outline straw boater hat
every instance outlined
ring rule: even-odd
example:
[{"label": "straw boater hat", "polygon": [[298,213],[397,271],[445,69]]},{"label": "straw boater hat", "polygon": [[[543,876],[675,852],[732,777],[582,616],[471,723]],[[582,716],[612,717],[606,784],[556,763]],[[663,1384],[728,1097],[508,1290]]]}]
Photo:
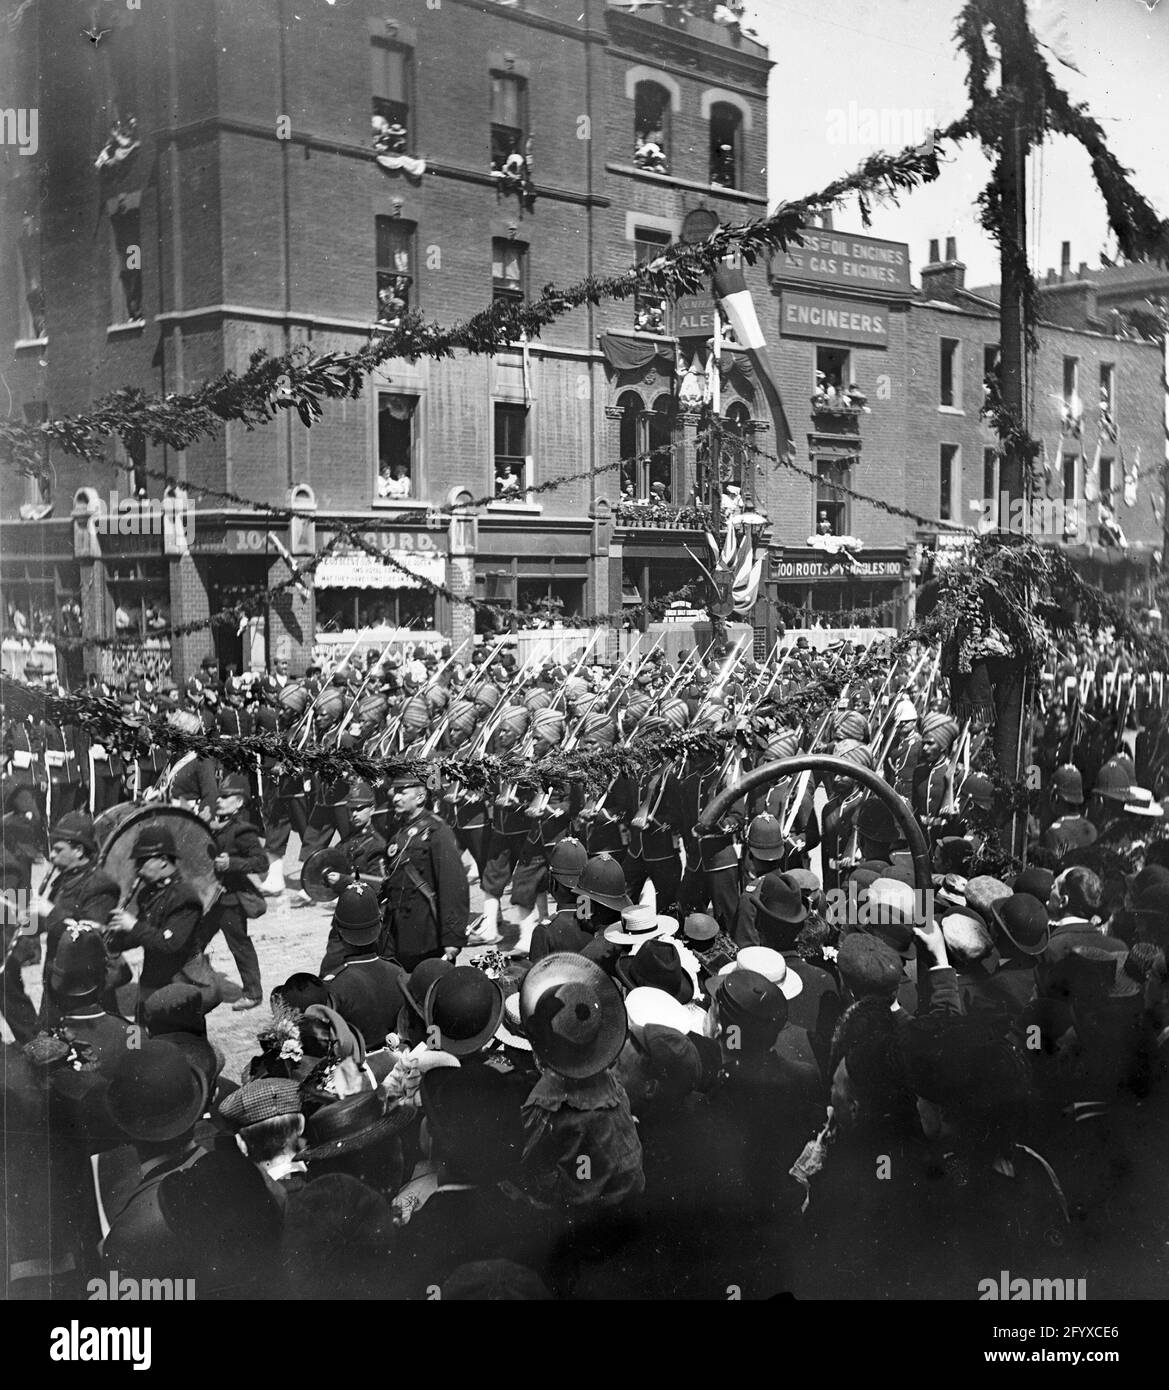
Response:
[{"label": "straw boater hat", "polygon": [[636,946],[657,937],[674,936],[680,927],[676,918],[658,914],[651,906],[638,904],[622,910],[622,922],[605,928],[604,936],[607,941],[617,945]]},{"label": "straw boater hat", "polygon": [[778,987],[786,999],[791,1000],[802,992],[804,980],[789,968],[785,957],[779,952],[766,947],[753,946],[742,948],[734,961],[723,967],[719,973],[721,978],[740,970],[753,971]]}]

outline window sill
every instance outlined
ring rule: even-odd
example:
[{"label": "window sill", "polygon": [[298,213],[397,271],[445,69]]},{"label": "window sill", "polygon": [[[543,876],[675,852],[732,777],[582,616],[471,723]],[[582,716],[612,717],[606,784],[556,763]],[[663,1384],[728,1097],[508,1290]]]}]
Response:
[{"label": "window sill", "polygon": [[955,406],[939,405],[937,408],[939,413],[958,416],[965,416],[966,412],[963,408]]},{"label": "window sill", "polygon": [[26,350],[46,347],[49,341],[47,336],[43,336],[38,338],[20,338],[14,341],[13,346],[14,351]]},{"label": "window sill", "polygon": [[661,174],[632,165],[613,161],[606,161],[605,168],[610,172],[645,180],[651,183],[672,187],[703,192],[713,196],[766,206],[767,196],[752,193],[720,184],[706,183],[698,180],[682,178],[674,174]]},{"label": "window sill", "polygon": [[140,331],[145,328],[146,320],[142,318],[113,324],[107,326],[107,338],[123,334]]},{"label": "window sill", "polygon": [[415,512],[428,509],[429,505],[424,499],[412,496],[397,498],[375,496],[370,504],[375,508],[390,509]]},{"label": "window sill", "polygon": [[487,504],[487,512],[507,514],[509,513],[533,516],[542,516],[542,506],[531,502],[512,502],[496,500]]}]

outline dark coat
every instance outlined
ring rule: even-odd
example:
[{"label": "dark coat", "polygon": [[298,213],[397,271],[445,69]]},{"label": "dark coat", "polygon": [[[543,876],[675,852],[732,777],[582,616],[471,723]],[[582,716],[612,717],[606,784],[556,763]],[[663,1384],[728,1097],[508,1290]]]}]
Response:
[{"label": "dark coat", "polygon": [[46,932],[45,969],[46,975],[64,931],[66,919],[93,921],[100,926],[106,925],[121,896],[119,886],[113,878],[94,864],[90,863],[62,872],[51,885],[49,896],[53,904],[53,910],[43,925]]},{"label": "dark coat", "polygon": [[218,900],[219,905],[229,907],[238,905],[241,891],[246,896],[255,896],[257,889],[247,876],[251,874],[266,874],[268,862],[258,829],[240,816],[234,816],[214,832],[216,854],[225,853],[229,858],[228,868],[223,871],[216,870],[216,876],[225,889]]},{"label": "dark coat", "polygon": [[415,821],[398,829],[386,850],[387,875],[383,888],[387,925],[397,958],[408,961],[438,954],[444,949],[465,946],[469,908],[469,885],[454,832],[438,816],[423,810]]},{"label": "dark coat", "polygon": [[379,958],[359,948],[354,957],[343,962],[333,974],[323,976],[333,998],[334,1006],[345,1021],[360,1032],[368,1050],[378,1050],[384,1046],[386,1033],[395,1031],[399,1012],[406,1002],[402,987],[407,977],[404,968],[397,962]]},{"label": "dark coat", "polygon": [[197,890],[177,873],[161,884],[145,885],[137,895],[136,924],[130,931],[118,931],[111,934],[111,946],[118,951],[140,946],[145,949],[139,984],[139,998],[174,981],[188,961],[198,954],[197,929],[203,917],[202,903]]}]

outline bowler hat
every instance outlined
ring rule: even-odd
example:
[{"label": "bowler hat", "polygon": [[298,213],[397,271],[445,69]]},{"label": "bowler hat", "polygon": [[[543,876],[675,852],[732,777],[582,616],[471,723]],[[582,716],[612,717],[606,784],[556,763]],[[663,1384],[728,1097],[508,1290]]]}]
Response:
[{"label": "bowler hat", "polygon": [[181,1050],[161,1041],[147,1040],[138,1048],[119,1059],[105,1096],[106,1107],[114,1123],[133,1140],[141,1142],[167,1142],[183,1134],[195,1124],[205,1107],[208,1090],[207,1080],[191,1063]]},{"label": "bowler hat", "polygon": [[521,984],[521,1019],[538,1058],[556,1072],[572,1079],[593,1076],[611,1065],[621,1051],[627,1032],[626,1010],[618,988],[597,964],[583,956],[572,953],[553,953],[536,962]]},{"label": "bowler hat", "polygon": [[768,916],[790,924],[802,922],[807,918],[808,912],[800,886],[785,873],[771,873],[762,876],[757,891],[757,909]]},{"label": "bowler hat", "polygon": [[438,1031],[438,1048],[455,1056],[469,1056],[481,1050],[496,1032],[503,1013],[503,996],[498,984],[483,971],[472,966],[456,966],[432,982],[425,999],[425,1023]]},{"label": "bowler hat", "polygon": [[141,861],[152,857],[159,856],[177,859],[177,850],[171,830],[165,826],[147,826],[139,833],[133,847],[132,858],[136,861]]},{"label": "bowler hat", "polygon": [[[1018,894],[1026,893],[1036,898],[1041,904],[1046,905],[1056,875],[1051,869],[1029,866],[1017,875],[1013,884],[1013,893]],[[1163,871],[1166,881],[1169,881],[1169,871]]]},{"label": "bowler hat", "polygon": [[333,924],[346,944],[357,946],[369,946],[376,942],[381,932],[381,913],[376,894],[371,887],[362,881],[355,881],[346,885],[340,894],[333,918]]},{"label": "bowler hat", "polygon": [[56,841],[65,841],[82,847],[91,855],[97,852],[96,836],[92,819],[82,811],[66,812],[51,829],[49,839],[50,844]]},{"label": "bowler hat", "polygon": [[1029,956],[1038,956],[1045,950],[1049,940],[1049,921],[1046,906],[1030,893],[1017,891],[1010,896],[992,901],[990,908],[990,917],[1018,951]]},{"label": "bowler hat", "polygon": [[455,968],[454,964],[443,957],[435,957],[420,961],[401,986],[404,999],[409,1007],[419,1020],[426,1021],[426,1001],[429,990],[436,980],[450,972]]},{"label": "bowler hat", "polygon": [[141,1007],[142,1021],[150,1037],[159,1037],[178,1032],[200,1035],[206,1031],[204,1002],[200,988],[190,984],[175,982],[152,992]]}]

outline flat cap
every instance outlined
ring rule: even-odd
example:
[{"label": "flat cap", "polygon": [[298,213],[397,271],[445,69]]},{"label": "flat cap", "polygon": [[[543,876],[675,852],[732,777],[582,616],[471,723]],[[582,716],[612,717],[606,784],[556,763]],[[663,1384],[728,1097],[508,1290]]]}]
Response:
[{"label": "flat cap", "polygon": [[280,1116],[300,1113],[301,1099],[297,1083],[288,1079],[262,1078],[245,1084],[225,1098],[219,1108],[221,1116],[236,1130]]}]

